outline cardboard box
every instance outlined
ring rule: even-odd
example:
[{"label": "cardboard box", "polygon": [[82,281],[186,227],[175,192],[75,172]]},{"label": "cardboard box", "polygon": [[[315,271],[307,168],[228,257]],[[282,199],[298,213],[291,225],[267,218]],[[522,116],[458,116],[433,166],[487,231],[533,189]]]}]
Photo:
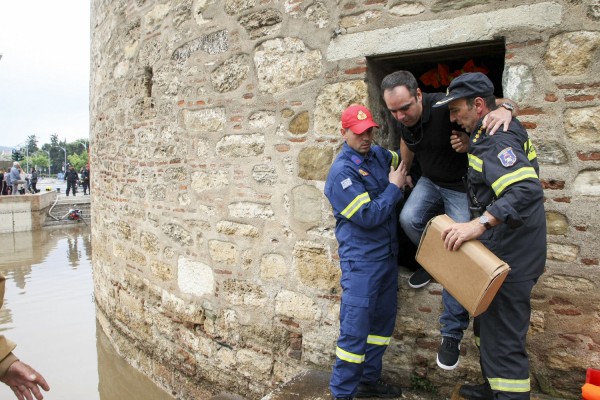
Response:
[{"label": "cardboard box", "polygon": [[430,220],[422,236],[415,259],[472,315],[476,316],[484,312],[488,307],[510,270],[509,266],[490,251],[479,240],[471,240],[463,244],[458,251],[447,251],[440,236],[443,230],[454,222],[448,215],[440,215]]}]

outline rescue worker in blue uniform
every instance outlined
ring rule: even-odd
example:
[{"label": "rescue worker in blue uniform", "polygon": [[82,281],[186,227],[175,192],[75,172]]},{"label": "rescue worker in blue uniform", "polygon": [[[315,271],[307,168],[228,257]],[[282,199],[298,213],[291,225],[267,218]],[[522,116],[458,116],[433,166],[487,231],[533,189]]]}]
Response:
[{"label": "rescue worker in blue uniform", "polygon": [[525,129],[518,120],[513,119],[506,131],[499,130],[492,136],[487,136],[481,126],[481,119],[496,107],[493,95],[494,89],[492,82],[483,73],[467,73],[456,78],[451,82],[446,96],[435,105],[448,104],[451,122],[456,122],[471,133],[469,150],[468,189],[472,218],[470,222],[453,224],[441,233],[447,250],[458,250],[465,241],[477,238],[490,250],[512,268],[486,312],[475,318],[480,332],[480,354],[482,370],[487,381],[482,385],[462,385],[460,394],[469,399],[530,399],[529,363],[526,348],[526,338],[530,320],[531,308],[530,300],[533,287],[544,270],[546,257],[546,225],[543,190],[538,177],[539,169],[535,150]]},{"label": "rescue worker in blue uniform", "polygon": [[396,262],[398,253],[396,205],[403,199],[402,189],[406,180],[406,170],[397,153],[372,144],[373,140],[373,128],[378,127],[367,108],[361,105],[352,105],[343,112],[341,133],[346,142],[331,167],[325,185],[324,192],[332,206],[336,222],[335,234],[338,241],[341,275],[340,335],[337,342],[335,363],[330,383],[330,389],[335,399],[352,399],[356,397],[375,397],[394,398],[402,395],[401,388],[384,383],[381,379],[382,358],[391,338],[395,324],[397,308],[398,275]]}]

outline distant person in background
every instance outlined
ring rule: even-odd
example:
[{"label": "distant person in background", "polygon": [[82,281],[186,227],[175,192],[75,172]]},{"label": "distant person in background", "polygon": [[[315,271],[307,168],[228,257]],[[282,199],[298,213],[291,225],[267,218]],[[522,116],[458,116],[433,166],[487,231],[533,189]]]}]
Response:
[{"label": "distant person in background", "polygon": [[90,189],[89,185],[90,179],[90,174],[89,165],[87,165],[82,171],[81,176],[83,189],[84,195],[86,195],[90,193]]},{"label": "distant person in background", "polygon": [[19,193],[18,189],[20,184],[24,184],[25,180],[21,178],[21,173],[22,171],[19,162],[15,161],[14,163],[13,161],[13,166],[10,171],[10,182],[12,186],[12,195],[15,195]]},{"label": "distant person in background", "polygon": [[32,193],[38,193],[39,191],[36,187],[38,179],[38,174],[35,168],[33,166],[31,169],[30,186],[31,184]]},{"label": "distant person in background", "polygon": [[5,171],[4,169],[0,169],[0,195],[7,195],[6,184],[6,178]]},{"label": "distant person in background", "polygon": [[79,181],[79,176],[77,172],[72,165],[70,165],[65,175],[65,180],[67,181],[66,196],[69,196],[69,191],[71,190],[74,197],[76,195],[77,183],[78,179]]},{"label": "distant person in background", "polygon": [[[44,396],[41,392],[40,388],[47,392],[50,388],[44,377],[28,365],[20,361],[12,352],[16,346],[13,342],[0,335],[0,380],[11,388],[18,399],[33,399],[32,394],[38,400],[42,400]],[[2,306],[4,295],[5,280],[4,276],[0,275],[0,307]]]}]

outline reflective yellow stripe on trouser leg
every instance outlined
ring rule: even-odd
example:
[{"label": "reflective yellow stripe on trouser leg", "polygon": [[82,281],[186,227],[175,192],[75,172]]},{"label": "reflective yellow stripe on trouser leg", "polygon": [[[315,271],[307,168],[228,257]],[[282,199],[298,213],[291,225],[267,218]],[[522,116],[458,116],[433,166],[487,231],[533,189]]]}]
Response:
[{"label": "reflective yellow stripe on trouser leg", "polygon": [[370,344],[377,345],[386,346],[390,344],[391,337],[386,337],[374,335],[369,335],[367,339],[367,343]]},{"label": "reflective yellow stripe on trouser leg", "polygon": [[336,347],[336,356],[340,359],[347,362],[359,364],[364,362],[365,358],[364,354],[360,355],[348,352],[340,348],[341,347]]},{"label": "reflective yellow stripe on trouser leg", "polygon": [[530,392],[530,379],[514,379],[496,378],[492,378],[488,377],[488,380],[492,389],[492,390],[508,392]]}]

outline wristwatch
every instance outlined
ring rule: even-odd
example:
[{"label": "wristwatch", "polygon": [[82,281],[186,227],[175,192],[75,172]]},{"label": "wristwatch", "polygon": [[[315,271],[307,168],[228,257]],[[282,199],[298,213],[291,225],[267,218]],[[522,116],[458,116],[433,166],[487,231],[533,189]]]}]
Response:
[{"label": "wristwatch", "polygon": [[510,111],[511,113],[514,112],[514,107],[511,103],[507,102],[504,102],[499,105],[499,106],[504,108]]},{"label": "wristwatch", "polygon": [[487,215],[481,215],[478,220],[480,224],[481,224],[488,230],[492,228],[492,226],[489,222],[489,219]]}]

